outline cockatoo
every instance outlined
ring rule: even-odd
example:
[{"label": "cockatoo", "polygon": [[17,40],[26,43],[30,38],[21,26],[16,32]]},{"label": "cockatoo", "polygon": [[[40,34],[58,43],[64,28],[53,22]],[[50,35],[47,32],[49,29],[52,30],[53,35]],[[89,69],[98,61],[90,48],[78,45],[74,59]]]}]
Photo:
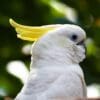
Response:
[{"label": "cockatoo", "polygon": [[80,27],[76,25],[68,24],[46,25],[37,27],[27,26],[21,25],[10,19],[10,24],[14,27],[18,34],[16,35],[20,38],[24,40],[32,41],[36,41],[35,42],[32,46],[31,53],[31,58],[30,73],[27,81],[24,85],[22,89],[18,95],[16,96],[15,100],[76,100],[70,98],[82,97],[86,97],[86,87],[83,72],[79,64],[81,62],[82,62],[85,57],[85,53],[84,42],[86,38],[86,34],[84,30]]}]

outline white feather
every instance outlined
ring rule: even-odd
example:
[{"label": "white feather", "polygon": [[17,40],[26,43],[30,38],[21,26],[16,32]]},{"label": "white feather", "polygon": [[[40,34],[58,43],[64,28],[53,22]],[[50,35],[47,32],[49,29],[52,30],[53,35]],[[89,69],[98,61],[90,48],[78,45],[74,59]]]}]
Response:
[{"label": "white feather", "polygon": [[[15,100],[70,100],[66,98],[79,97],[86,97],[86,88],[84,80],[84,76],[79,64],[85,57],[85,50],[82,46],[78,45],[76,45],[77,43],[86,38],[84,30],[77,26],[73,25],[64,25],[64,26],[60,28],[53,31],[48,32],[48,33],[37,41],[32,48],[31,70],[30,73],[29,77],[26,83],[19,94],[18,95]],[[79,36],[78,40],[76,41],[75,42],[70,40],[70,35],[74,33],[73,32]],[[36,69],[36,75],[34,78],[34,69]]]}]

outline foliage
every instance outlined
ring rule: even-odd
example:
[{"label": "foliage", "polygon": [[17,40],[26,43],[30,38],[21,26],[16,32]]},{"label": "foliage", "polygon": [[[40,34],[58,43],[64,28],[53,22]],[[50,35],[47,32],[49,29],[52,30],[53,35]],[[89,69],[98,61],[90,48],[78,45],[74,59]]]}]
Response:
[{"label": "foliage", "polygon": [[[14,19],[18,22],[23,24],[36,26],[37,25],[51,24],[62,23],[71,23],[79,25],[85,29],[87,33],[88,39],[86,42],[87,46],[87,59],[81,64],[83,68],[84,71],[87,84],[98,83],[100,83],[100,35],[100,1],[98,0],[58,0],[60,1],[54,0],[3,0],[1,1],[0,2],[0,35],[1,33],[0,40],[0,96],[5,96],[15,97],[15,96],[18,92],[22,86],[22,82],[16,77],[10,74],[7,70],[7,64],[12,61],[19,60],[23,61],[26,65],[28,70],[29,69],[30,57],[30,55],[24,55],[22,52],[22,48],[25,44],[29,44],[29,43],[16,38],[16,36],[15,32],[8,22],[9,18],[13,18]],[[71,12],[68,11],[69,7],[71,10]],[[69,14],[71,13],[72,15]],[[19,70],[21,69],[16,69]]]}]

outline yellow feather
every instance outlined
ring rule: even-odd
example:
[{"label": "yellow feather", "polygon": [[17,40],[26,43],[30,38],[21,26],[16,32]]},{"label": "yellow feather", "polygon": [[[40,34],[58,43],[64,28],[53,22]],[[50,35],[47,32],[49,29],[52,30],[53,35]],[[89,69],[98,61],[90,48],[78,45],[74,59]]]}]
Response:
[{"label": "yellow feather", "polygon": [[12,28],[13,26],[18,34],[17,33],[17,37],[23,40],[34,41],[35,41],[41,37],[42,36],[49,31],[53,30],[55,30],[53,29],[63,26],[59,24],[55,25],[51,25],[37,26],[27,26],[16,23],[13,19],[10,19],[9,21],[12,26]]}]

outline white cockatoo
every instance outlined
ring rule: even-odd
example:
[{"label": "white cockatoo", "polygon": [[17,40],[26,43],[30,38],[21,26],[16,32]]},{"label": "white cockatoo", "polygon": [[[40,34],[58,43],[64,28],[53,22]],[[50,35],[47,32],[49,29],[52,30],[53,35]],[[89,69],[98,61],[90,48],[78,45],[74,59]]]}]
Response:
[{"label": "white cockatoo", "polygon": [[27,81],[24,85],[22,89],[15,99],[16,100],[73,100],[68,98],[81,97],[86,97],[86,86],[85,84],[83,72],[79,64],[85,57],[85,49],[83,45],[86,38],[86,34],[84,30],[78,26],[76,25],[66,24],[48,25],[37,27],[27,26],[21,25],[15,22],[11,19],[10,20],[10,24],[14,27],[18,34],[17,36],[22,39],[30,41],[35,41],[35,42],[32,47],[31,52],[32,55],[31,58],[30,73]]}]

